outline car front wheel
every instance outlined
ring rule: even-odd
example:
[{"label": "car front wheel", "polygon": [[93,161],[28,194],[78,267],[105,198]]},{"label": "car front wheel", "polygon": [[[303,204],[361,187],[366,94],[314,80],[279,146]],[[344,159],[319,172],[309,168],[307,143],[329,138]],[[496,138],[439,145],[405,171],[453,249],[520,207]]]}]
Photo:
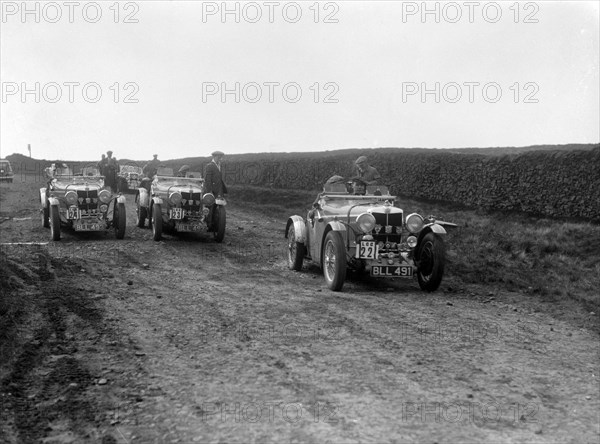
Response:
[{"label": "car front wheel", "polygon": [[45,206],[42,210],[42,224],[43,228],[49,228],[50,226],[50,205],[48,201],[46,201],[46,205]]},{"label": "car front wheel", "polygon": [[50,208],[50,220],[51,236],[53,241],[59,241],[61,237],[60,232],[60,220],[59,209],[57,205],[52,205]]},{"label": "car front wheel", "polygon": [[154,204],[152,208],[152,224],[153,240],[158,241],[162,238],[162,226],[163,225],[161,204]]},{"label": "car front wheel", "polygon": [[116,209],[114,217],[116,239],[123,239],[125,234],[126,226],[126,211],[124,203],[116,203]]},{"label": "car front wheel", "polygon": [[223,241],[225,235],[226,221],[226,211],[224,206],[218,205],[215,209],[215,217],[214,226],[215,230],[214,233],[215,241],[219,243]]},{"label": "car front wheel", "polygon": [[443,275],[445,263],[445,248],[444,241],[438,236],[432,233],[427,233],[421,241],[419,248],[419,263],[417,272],[417,276],[420,288],[425,291],[432,292],[436,290],[441,283]]},{"label": "car front wheel", "polygon": [[346,254],[342,237],[340,233],[335,231],[330,231],[326,236],[323,251],[323,270],[325,279],[329,289],[333,291],[340,291],[342,288],[345,280],[347,267]]},{"label": "car front wheel", "polygon": [[302,269],[303,261],[305,254],[305,248],[304,244],[296,241],[295,230],[293,225],[291,225],[288,232],[288,265],[291,270],[299,271]]}]

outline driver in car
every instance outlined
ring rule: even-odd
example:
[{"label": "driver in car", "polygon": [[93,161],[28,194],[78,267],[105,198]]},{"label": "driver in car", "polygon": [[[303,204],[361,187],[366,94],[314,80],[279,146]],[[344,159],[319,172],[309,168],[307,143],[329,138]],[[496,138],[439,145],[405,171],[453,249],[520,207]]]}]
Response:
[{"label": "driver in car", "polygon": [[359,178],[353,178],[352,180],[347,183],[347,190],[349,194],[358,195],[365,195],[366,193],[366,189],[367,185],[364,181]]}]

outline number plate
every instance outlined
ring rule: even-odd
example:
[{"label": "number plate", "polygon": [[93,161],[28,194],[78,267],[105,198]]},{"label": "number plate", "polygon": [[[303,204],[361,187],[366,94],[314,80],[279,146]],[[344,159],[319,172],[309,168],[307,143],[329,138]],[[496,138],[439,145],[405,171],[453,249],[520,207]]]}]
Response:
[{"label": "number plate", "polygon": [[98,223],[85,224],[83,223],[77,223],[79,224],[75,224],[75,230],[78,231],[101,231],[100,224]]},{"label": "number plate", "polygon": [[67,219],[80,219],[81,217],[80,213],[79,208],[73,207],[69,207],[68,210]]},{"label": "number plate", "polygon": [[171,219],[179,220],[183,219],[184,215],[183,210],[182,208],[172,208],[170,211],[171,215],[170,216]]},{"label": "number plate", "polygon": [[371,266],[370,276],[381,277],[413,277],[413,270],[412,266]]},{"label": "number plate", "polygon": [[376,241],[361,241],[357,249],[357,258],[362,259],[376,259],[377,251]]},{"label": "number plate", "polygon": [[177,231],[184,232],[189,232],[200,231],[202,225],[198,224],[184,224],[180,223],[177,227]]}]

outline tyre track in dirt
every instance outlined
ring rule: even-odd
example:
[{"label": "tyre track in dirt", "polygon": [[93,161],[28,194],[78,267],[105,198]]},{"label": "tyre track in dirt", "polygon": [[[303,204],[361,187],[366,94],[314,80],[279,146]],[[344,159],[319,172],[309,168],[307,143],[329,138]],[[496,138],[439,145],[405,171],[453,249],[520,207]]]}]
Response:
[{"label": "tyre track in dirt", "polygon": [[[84,394],[97,402],[94,421],[88,418],[79,429],[43,430],[36,436],[66,436],[67,431],[97,443],[106,436],[117,442],[386,442],[394,441],[481,442],[485,441],[552,442],[589,442],[598,440],[598,336],[553,318],[498,288],[466,286],[453,278],[451,268],[442,292],[423,294],[415,282],[372,281],[370,277],[352,277],[341,293],[328,292],[319,271],[309,266],[299,273],[287,270],[284,257],[283,220],[268,218],[256,211],[229,205],[225,244],[216,244],[207,236],[166,236],[162,242],[152,242],[150,230],[133,227],[133,206],[128,195],[128,229],[124,241],[115,241],[113,233],[85,238],[67,232],[59,245],[46,247],[53,257],[68,259],[87,272],[77,272],[81,304],[67,291],[80,324],[65,322],[65,338],[79,340],[76,363],[66,360],[57,371],[70,375],[85,369],[92,379]],[[105,338],[88,345],[84,340],[94,323],[79,310],[92,302],[98,306],[97,323],[108,329]],[[34,225],[29,232],[12,220],[1,225],[16,240],[44,239],[48,232]],[[98,376],[105,376],[109,383],[98,387]],[[491,291],[495,296],[493,303],[484,299]],[[49,306],[58,307],[62,302],[52,299]],[[489,408],[484,417],[480,406]]]}]

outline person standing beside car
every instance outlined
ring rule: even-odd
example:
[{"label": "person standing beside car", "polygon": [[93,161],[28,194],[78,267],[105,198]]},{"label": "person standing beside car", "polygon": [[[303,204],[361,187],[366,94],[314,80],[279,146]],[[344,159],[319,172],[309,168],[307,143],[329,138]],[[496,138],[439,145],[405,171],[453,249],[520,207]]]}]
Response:
[{"label": "person standing beside car", "polygon": [[155,154],[154,153],[153,158],[153,159],[146,164],[143,168],[143,174],[147,177],[151,179],[155,178],[154,177],[157,173],[160,162],[157,157],[159,155]]},{"label": "person standing beside car", "polygon": [[227,188],[222,178],[221,163],[224,156],[224,153],[220,151],[214,151],[211,155],[213,160],[205,166],[204,173],[204,194],[211,193],[216,197],[221,197],[225,194],[227,194]]},{"label": "person standing beside car", "polygon": [[112,157],[113,152],[110,149],[107,153],[105,173],[105,184],[110,187],[112,192],[116,192],[117,188],[117,177],[119,169],[119,166],[116,158]]},{"label": "person standing beside car", "polygon": [[372,185],[376,184],[381,177],[377,169],[369,165],[366,156],[360,156],[355,162],[357,173],[357,177],[359,178],[368,185]]},{"label": "person standing beside car", "polygon": [[101,155],[101,160],[97,163],[97,167],[100,175],[103,176],[107,175],[106,174],[106,168],[107,164],[106,155],[104,154]]}]

